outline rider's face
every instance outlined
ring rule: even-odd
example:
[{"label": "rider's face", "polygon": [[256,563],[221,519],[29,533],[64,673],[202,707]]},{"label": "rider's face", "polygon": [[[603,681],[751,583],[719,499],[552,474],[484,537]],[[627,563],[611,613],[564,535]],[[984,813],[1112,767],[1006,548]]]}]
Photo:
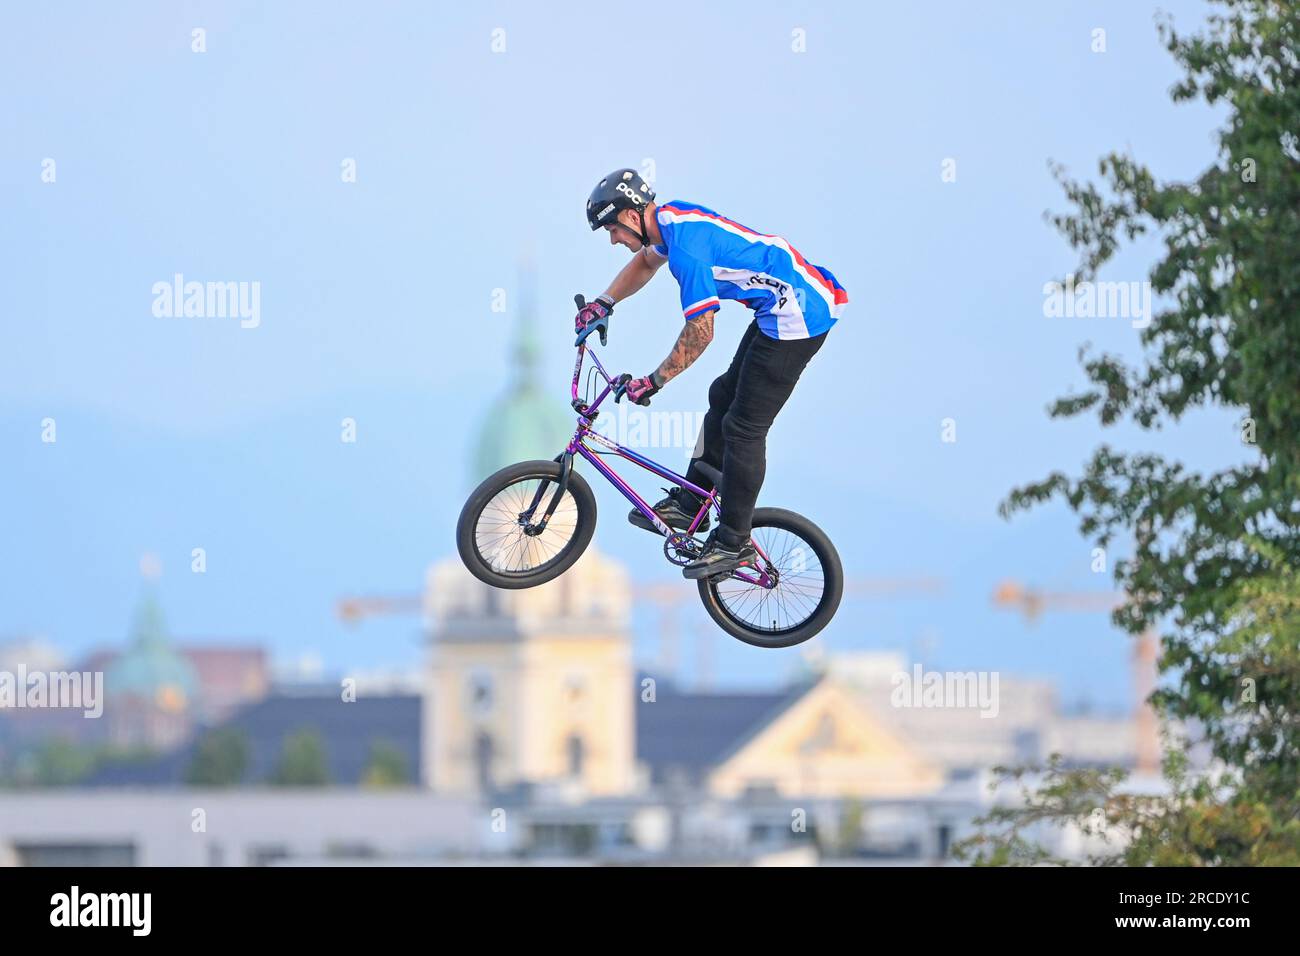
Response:
[{"label": "rider's face", "polygon": [[604,228],[609,236],[611,245],[623,245],[634,253],[641,251],[642,245],[636,234],[636,227],[623,221],[625,216],[630,217],[635,224],[636,218],[635,213],[629,210],[622,210],[619,215],[616,223],[607,224]]}]

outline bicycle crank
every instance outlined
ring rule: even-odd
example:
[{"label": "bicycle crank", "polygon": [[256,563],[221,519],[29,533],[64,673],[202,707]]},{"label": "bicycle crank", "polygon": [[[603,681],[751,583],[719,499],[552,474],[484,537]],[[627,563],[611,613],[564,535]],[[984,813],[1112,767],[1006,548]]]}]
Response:
[{"label": "bicycle crank", "polygon": [[681,533],[675,533],[666,537],[664,547],[665,556],[674,565],[683,566],[700,557],[702,550],[701,544],[689,534]]}]

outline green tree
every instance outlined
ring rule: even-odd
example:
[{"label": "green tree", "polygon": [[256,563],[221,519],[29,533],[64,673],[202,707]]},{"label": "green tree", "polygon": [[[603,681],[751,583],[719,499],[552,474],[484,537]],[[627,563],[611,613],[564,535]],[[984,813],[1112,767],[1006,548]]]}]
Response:
[{"label": "green tree", "polygon": [[284,740],[279,760],[269,782],[281,786],[324,786],[330,782],[325,749],[319,733],[313,729],[302,729],[292,734]]},{"label": "green tree", "polygon": [[[1237,584],[1221,638],[1205,651],[1222,659],[1225,671],[1259,675],[1217,692],[1233,700],[1230,719],[1216,721],[1215,748],[1224,768],[1203,776],[1190,773],[1179,740],[1167,753],[1164,770],[1170,793],[1155,795],[1135,793],[1125,787],[1127,774],[1120,770],[1068,769],[1055,755],[1040,779],[1028,777],[1034,768],[999,769],[999,781],[1018,787],[1020,801],[998,806],[977,821],[981,832],[955,846],[956,855],[981,865],[1028,865],[1066,862],[1053,856],[1035,840],[1040,826],[1071,826],[1099,846],[1086,861],[1096,865],[1217,866],[1300,865],[1300,803],[1286,781],[1292,761],[1272,759],[1261,751],[1294,741],[1294,693],[1277,687],[1294,681],[1300,672],[1295,653],[1296,636],[1300,634],[1300,574],[1275,560],[1276,571]],[[1257,696],[1258,687],[1266,683],[1291,704],[1281,707]]]},{"label": "green tree", "polygon": [[368,762],[362,777],[362,785],[367,787],[382,788],[402,786],[410,782],[410,774],[405,757],[400,750],[387,741],[377,740],[372,742]]},{"label": "green tree", "polygon": [[157,758],[157,753],[146,746],[122,747],[97,743],[86,743],[62,737],[41,739],[15,755],[8,770],[0,776],[0,787],[63,787],[80,785],[89,777],[104,768],[143,764]]},{"label": "green tree", "polygon": [[185,782],[193,786],[225,787],[237,785],[243,781],[249,763],[249,746],[246,734],[238,728],[227,727],[210,730],[200,738],[195,748],[194,754],[185,774]]},{"label": "green tree", "polygon": [[[1144,357],[1136,368],[1111,355],[1080,352],[1089,386],[1051,406],[1053,418],[1095,413],[1104,426],[1126,420],[1149,432],[1172,426],[1198,406],[1240,410],[1240,431],[1223,450],[1244,463],[1202,475],[1154,453],[1128,454],[1102,444],[1077,478],[1059,472],[1012,493],[1002,507],[1004,515],[1059,497],[1080,515],[1081,532],[1102,544],[1135,542],[1133,557],[1116,563],[1116,578],[1131,597],[1115,620],[1133,634],[1162,621],[1164,686],[1152,699],[1162,716],[1179,726],[1197,726],[1227,772],[1214,781],[1190,779],[1178,759],[1166,764],[1174,795],[1160,806],[1119,799],[1120,778],[1049,769],[1045,788],[1027,805],[1021,823],[1089,819],[1114,829],[1119,810],[1134,849],[1124,862],[1281,862],[1295,859],[1295,817],[1300,801],[1300,620],[1294,612],[1294,568],[1300,561],[1300,107],[1300,5],[1278,0],[1220,0],[1204,34],[1183,37],[1167,19],[1158,27],[1166,47],[1186,73],[1171,91],[1175,103],[1199,98],[1228,110],[1214,160],[1191,182],[1164,182],[1130,156],[1111,153],[1099,162],[1104,186],[1075,182],[1056,170],[1073,210],[1052,219],[1080,255],[1080,278],[1093,279],[1124,242],[1151,235],[1163,241],[1163,254],[1149,272],[1153,289],[1171,302],[1141,333]],[[1025,826],[1008,828],[992,843],[965,844],[987,862],[1027,862],[1034,854]],[[1141,817],[1148,810],[1164,821],[1155,826]]]},{"label": "green tree", "polygon": [[36,787],[55,787],[76,785],[94,772],[99,763],[99,756],[95,747],[77,743],[63,738],[53,738],[40,744],[32,755],[25,781]]}]

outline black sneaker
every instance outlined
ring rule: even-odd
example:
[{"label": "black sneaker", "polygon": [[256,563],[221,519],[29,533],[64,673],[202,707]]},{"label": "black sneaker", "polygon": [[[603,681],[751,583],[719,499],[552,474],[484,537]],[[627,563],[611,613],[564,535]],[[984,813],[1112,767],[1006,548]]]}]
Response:
[{"label": "black sneaker", "polygon": [[718,541],[716,535],[711,535],[706,544],[703,554],[683,568],[683,577],[694,580],[729,574],[741,569],[758,570],[757,552],[751,543],[747,542],[742,546],[736,549],[729,548]]},{"label": "black sneaker", "polygon": [[[690,526],[703,502],[693,494],[675,485],[672,489],[664,489],[669,495],[653,506],[653,510],[671,529],[685,532]],[[629,522],[637,527],[658,533],[658,529],[639,509],[632,508],[628,517]],[[700,532],[708,530],[710,523],[710,515],[706,512],[695,531]]]}]

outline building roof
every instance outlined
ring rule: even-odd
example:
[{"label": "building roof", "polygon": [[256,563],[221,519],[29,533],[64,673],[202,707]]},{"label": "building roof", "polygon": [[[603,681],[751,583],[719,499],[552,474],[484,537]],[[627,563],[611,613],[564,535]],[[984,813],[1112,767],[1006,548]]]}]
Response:
[{"label": "building roof", "polygon": [[191,662],[199,673],[200,679],[225,680],[241,680],[249,670],[264,670],[267,666],[267,654],[265,648],[255,645],[196,644],[178,647],[179,652]]},{"label": "building roof", "polygon": [[[243,731],[249,744],[249,760],[244,782],[254,784],[264,782],[274,773],[286,739],[299,731],[314,730],[322,741],[331,784],[360,784],[369,764],[373,745],[381,742],[392,746],[403,756],[409,782],[420,781],[420,757],[421,697],[417,695],[397,695],[342,701],[336,687],[330,694],[297,695],[276,693],[245,708],[219,726]],[[87,783],[92,786],[152,786],[183,785],[198,743],[193,740],[183,748],[147,763],[102,768]]]},{"label": "building roof", "polygon": [[653,783],[662,783],[675,779],[698,783],[706,771],[736,750],[808,692],[807,685],[776,692],[739,693],[735,692],[685,693],[659,683],[654,702],[638,701],[636,715],[636,758],[649,766]]}]

